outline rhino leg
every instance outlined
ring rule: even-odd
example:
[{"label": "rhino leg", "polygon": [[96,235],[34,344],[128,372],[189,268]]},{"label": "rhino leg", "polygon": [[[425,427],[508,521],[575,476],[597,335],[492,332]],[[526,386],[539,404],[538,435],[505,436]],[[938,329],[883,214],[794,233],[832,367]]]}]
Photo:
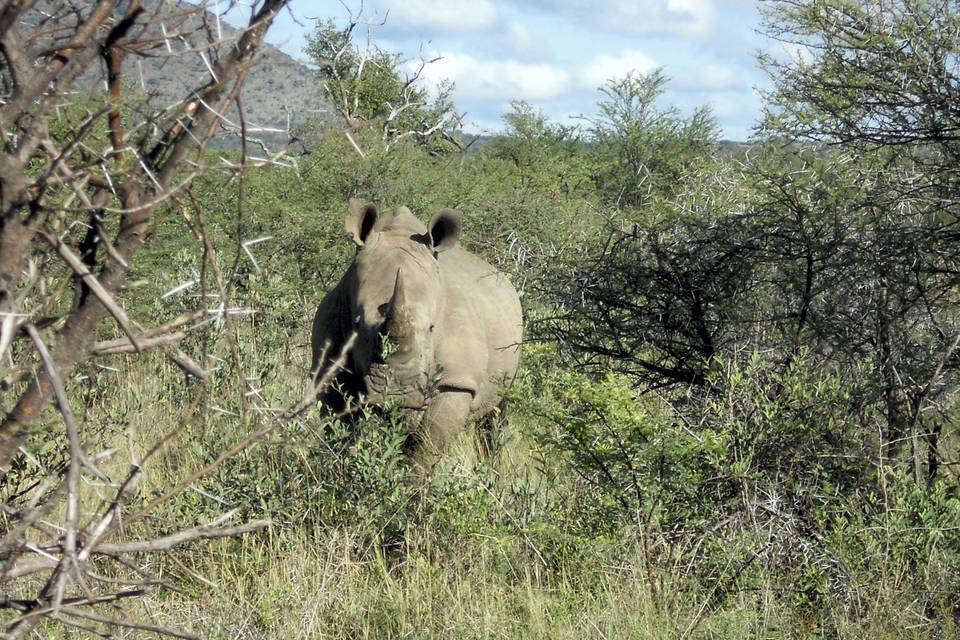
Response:
[{"label": "rhino leg", "polygon": [[422,421],[416,433],[412,434],[411,455],[413,462],[424,471],[430,470],[436,463],[441,455],[464,430],[468,417],[473,396],[467,392],[452,391],[440,393],[432,399],[424,414]]}]

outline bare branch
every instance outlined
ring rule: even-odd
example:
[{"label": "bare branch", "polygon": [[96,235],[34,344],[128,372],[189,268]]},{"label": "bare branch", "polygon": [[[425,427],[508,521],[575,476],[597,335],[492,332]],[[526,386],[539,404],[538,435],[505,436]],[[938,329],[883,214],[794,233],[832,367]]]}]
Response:
[{"label": "bare branch", "polygon": [[115,301],[110,293],[104,288],[96,277],[90,272],[86,266],[59,237],[49,231],[41,231],[40,233],[65,261],[68,265],[87,285],[91,291],[109,311],[137,351],[141,350],[136,337],[130,326],[128,318],[123,310]]}]

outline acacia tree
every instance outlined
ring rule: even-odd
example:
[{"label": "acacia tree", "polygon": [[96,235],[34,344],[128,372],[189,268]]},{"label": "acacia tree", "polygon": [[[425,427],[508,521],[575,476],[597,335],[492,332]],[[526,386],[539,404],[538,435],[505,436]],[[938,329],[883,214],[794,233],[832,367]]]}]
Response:
[{"label": "acacia tree", "polygon": [[557,267],[548,271],[540,286],[557,303],[554,314],[541,326],[586,362],[603,366],[609,361],[644,383],[659,386],[681,383],[704,385],[707,365],[733,337],[724,314],[745,309],[735,293],[749,286],[749,266],[741,259],[745,250],[730,251],[737,228],[713,223],[726,207],[735,208],[739,190],[731,188],[716,198],[702,198],[706,185],[729,180],[733,174],[713,162],[718,134],[708,108],[699,109],[687,119],[676,108],[659,106],[668,79],[658,70],[646,75],[635,73],[605,83],[598,115],[589,119],[590,174],[599,191],[603,226],[578,252],[565,251],[557,259],[544,261]]},{"label": "acacia tree", "polygon": [[763,349],[786,369],[801,351],[811,352],[806,361],[859,371],[853,403],[881,406],[885,455],[909,465],[917,480],[932,479],[951,457],[940,448],[941,434],[952,429],[952,393],[958,382],[960,243],[958,233],[957,113],[953,101],[943,98],[956,93],[957,27],[960,15],[954,3],[913,0],[861,3],[842,0],[785,0],[767,4],[767,31],[800,54],[783,59],[763,57],[775,87],[769,96],[763,129],[770,139],[737,167],[695,163],[696,147],[656,143],[658,137],[683,142],[682,127],[661,126],[639,99],[634,127],[615,126],[632,102],[605,110],[601,130],[626,150],[635,139],[639,153],[622,153],[609,163],[608,176],[623,175],[623,194],[638,193],[629,176],[649,164],[632,160],[653,149],[667,188],[648,188],[638,213],[610,214],[606,242],[587,249],[587,261],[572,265],[576,283],[562,277],[546,285],[560,296],[553,328],[587,360],[610,358],[645,385],[708,384],[711,361]]},{"label": "acacia tree", "polygon": [[[274,0],[259,4],[239,40],[211,61],[209,80],[171,108],[145,114],[143,120],[124,123],[120,110],[125,100],[123,58],[159,54],[171,37],[158,34],[159,29],[190,27],[189,18],[197,16],[197,8],[130,3],[120,12],[117,2],[104,1],[81,9],[68,2],[32,12],[32,2],[8,3],[0,23],[0,45],[10,93],[0,111],[4,148],[0,160],[0,225],[0,310],[4,315],[3,346],[7,352],[15,334],[29,322],[29,282],[22,279],[37,262],[33,252],[48,245],[77,276],[71,311],[54,332],[52,356],[61,378],[91,354],[97,324],[110,315],[139,352],[139,338],[115,298],[129,272],[129,262],[153,230],[154,212],[206,168],[203,154],[228,105],[237,100],[246,70],[254,63],[264,35],[283,2]],[[27,389],[0,425],[0,473],[5,472],[28,431],[55,392],[48,374],[41,374]],[[51,137],[52,119],[79,76],[100,61],[105,60],[109,92],[62,142]],[[64,220],[79,219],[87,230],[81,246],[72,247],[64,234]],[[109,146],[95,147],[97,127],[106,123]]]},{"label": "acacia tree", "polygon": [[777,0],[765,6],[766,32],[793,54],[785,57],[760,56],[775,86],[769,94],[762,130],[787,139],[827,144],[830,153],[857,159],[851,166],[864,188],[853,204],[866,213],[856,221],[860,231],[846,244],[856,248],[850,267],[861,271],[856,293],[856,317],[869,320],[860,335],[869,336],[872,347],[864,352],[876,365],[879,392],[885,400],[890,442],[909,442],[914,473],[919,480],[925,457],[928,477],[933,477],[940,465],[939,435],[951,423],[952,412],[947,401],[958,383],[960,331],[958,288],[960,284],[960,169],[960,117],[955,98],[960,87],[958,71],[960,8],[949,0],[896,0],[889,2],[855,2],[847,0]]},{"label": "acacia tree", "polygon": [[[421,81],[425,68],[441,59],[422,57],[408,72],[404,72],[405,60],[398,54],[382,50],[372,40],[372,31],[377,25],[365,18],[362,10],[356,15],[350,15],[345,27],[338,29],[333,20],[317,20],[313,34],[307,37],[307,53],[319,69],[324,89],[345,124],[344,132],[357,152],[365,155],[354,134],[363,129],[372,128],[379,131],[381,140],[387,147],[399,140],[410,138],[437,150],[444,146],[462,148],[455,135],[463,116],[456,113],[452,100],[453,85],[449,82],[440,83],[432,100]],[[361,30],[366,31],[365,40],[358,44],[357,37]]]},{"label": "acacia tree", "polygon": [[[180,430],[201,414],[208,372],[176,346],[199,319],[213,315],[229,320],[232,274],[222,271],[200,218],[184,215],[203,252],[202,276],[217,293],[217,307],[202,307],[160,322],[131,316],[123,309],[128,276],[165,215],[182,209],[194,177],[215,168],[243,182],[244,168],[258,164],[248,153],[241,89],[249,69],[258,62],[264,36],[286,0],[261,0],[243,5],[249,12],[245,28],[229,36],[210,7],[230,11],[240,4],[101,0],[94,2],[13,0],[0,6],[0,266],[0,483],[0,586],[0,610],[13,613],[2,622],[4,637],[22,638],[44,619],[103,635],[103,628],[117,626],[193,638],[187,633],[129,619],[119,605],[161,583],[135,557],[165,551],[190,540],[239,534],[265,528],[266,520],[227,526],[234,514],[143,540],[129,539],[129,529],[206,472],[313,405],[313,388],[299,403],[264,420],[253,433],[166,492],[134,509],[130,506],[145,464],[174,434],[162,434],[155,443],[139,443],[145,454],[132,453],[129,467],[110,476],[100,465],[113,454],[89,450],[95,441],[74,410],[73,374],[96,359],[112,353],[139,353],[158,348],[200,383],[180,411]],[[202,71],[180,101],[164,105],[135,83],[138,59],[193,57]],[[214,135],[225,130],[241,136],[241,160],[208,152]],[[40,471],[31,450],[49,446],[62,451],[62,463]],[[236,207],[239,221],[243,215],[242,196]],[[95,607],[109,603],[109,616]],[[60,417],[45,410],[53,404]]]},{"label": "acacia tree", "polygon": [[[715,471],[689,479],[711,503],[693,509],[711,517],[710,528],[778,532],[742,569],[761,556],[772,566],[791,567],[804,554],[809,567],[834,554],[824,539],[877,512],[886,523],[904,513],[909,525],[895,530],[905,541],[905,589],[927,620],[951,609],[956,599],[953,562],[958,544],[937,521],[955,517],[956,477],[942,471],[956,465],[957,391],[960,386],[960,313],[956,104],[945,97],[957,94],[957,3],[912,1],[781,0],[768,3],[768,30],[797,55],[790,59],[764,58],[773,81],[761,137],[742,154],[718,163],[676,163],[686,168],[663,198],[645,196],[638,209],[602,209],[606,233],[554,258],[557,267],[544,282],[556,313],[540,326],[594,372],[613,368],[629,374],[632,394],[655,394],[669,403],[669,412],[701,446],[719,434],[731,446]],[[633,469],[615,475],[616,464],[641,462],[643,430],[619,417],[591,430],[587,421],[558,425],[559,441],[586,470],[590,482],[614,494],[627,492]],[[906,533],[914,530],[935,536],[948,561],[926,563],[926,544]],[[578,418],[583,405],[603,396],[592,390],[561,403],[563,415]],[[696,463],[716,464],[715,453],[694,448]],[[910,501],[924,506],[917,513],[890,506]],[[668,490],[689,480],[659,476]],[[857,587],[838,574],[835,582],[852,593]],[[683,435],[663,451],[678,451]],[[697,503],[685,497],[680,510]]]},{"label": "acacia tree", "polygon": [[902,0],[861,2],[852,0],[775,0],[764,4],[765,31],[771,38],[782,43],[788,55],[761,54],[760,60],[773,82],[774,90],[768,94],[764,126],[767,131],[796,138],[840,144],[854,144],[870,148],[897,147],[904,153],[924,149],[930,153],[919,156],[947,169],[958,151],[956,145],[960,135],[960,116],[953,98],[960,87],[957,62],[960,46],[955,34],[960,26],[960,9],[951,0]]},{"label": "acacia tree", "polygon": [[649,204],[656,198],[675,193],[685,172],[695,163],[711,153],[716,146],[718,135],[716,124],[709,107],[700,107],[687,118],[675,107],[664,108],[659,105],[669,80],[660,68],[648,74],[633,71],[623,77],[609,80],[600,89],[604,98],[597,103],[599,114],[588,119],[588,135],[596,154],[594,173],[597,187],[607,201],[619,207],[638,208]]}]

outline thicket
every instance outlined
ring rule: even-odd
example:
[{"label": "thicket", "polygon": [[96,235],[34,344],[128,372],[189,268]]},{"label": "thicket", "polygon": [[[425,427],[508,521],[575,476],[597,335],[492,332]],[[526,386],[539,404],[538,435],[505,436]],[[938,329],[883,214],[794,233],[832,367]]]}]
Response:
[{"label": "thicket", "polygon": [[[247,387],[190,427],[149,489],[159,491],[185,468],[201,467],[258,424],[257,411],[299,396],[306,379],[307,328],[314,306],[352,258],[341,233],[342,211],[349,196],[410,208],[422,218],[445,205],[464,211],[464,244],[508,273],[521,293],[528,324],[521,374],[509,392],[508,423],[492,456],[476,456],[465,441],[422,490],[406,476],[403,420],[389,411],[346,425],[313,412],[214,470],[159,515],[163,523],[214,516],[227,506],[274,522],[268,542],[222,542],[232,561],[187,556],[188,568],[165,565],[187,594],[160,597],[158,606],[223,608],[220,599],[186,588],[194,568],[213,572],[257,606],[244,614],[244,631],[306,633],[293,613],[278,613],[308,583],[329,610],[311,609],[317,627],[355,636],[485,637],[492,634],[550,637],[952,637],[960,608],[960,496],[957,488],[958,242],[955,110],[945,96],[956,90],[956,8],[947,3],[907,0],[884,4],[808,0],[768,4],[768,34],[804,51],[802,60],[765,59],[775,83],[756,139],[742,149],[725,151],[708,108],[685,115],[663,103],[663,73],[611,79],[598,95],[598,113],[579,127],[554,123],[530,104],[514,103],[502,132],[479,149],[464,149],[449,108],[409,92],[397,58],[377,51],[377,72],[363,76],[351,32],[321,22],[311,46],[318,63],[345,52],[325,73],[339,95],[347,127],[311,133],[294,169],[257,168],[239,182],[229,175],[205,175],[194,182],[175,214],[163,219],[129,278],[148,283],[123,293],[124,304],[135,317],[166,317],[194,309],[206,292],[178,286],[197,278],[206,248],[185,238],[183,218],[202,225],[214,247],[257,238],[235,261],[233,302],[256,313],[236,325],[197,328],[181,346],[199,360],[207,342],[226,332],[234,347],[203,362],[243,370]],[[156,357],[143,364],[114,363],[125,372],[121,404],[101,400],[119,378],[90,364],[75,392],[114,438],[161,406],[176,406],[188,385],[178,370]],[[209,402],[236,381],[225,375],[208,384]],[[237,630],[219,620],[211,629],[225,637]],[[400,120],[383,103],[410,105]],[[326,575],[307,577],[294,568],[301,564]]]}]

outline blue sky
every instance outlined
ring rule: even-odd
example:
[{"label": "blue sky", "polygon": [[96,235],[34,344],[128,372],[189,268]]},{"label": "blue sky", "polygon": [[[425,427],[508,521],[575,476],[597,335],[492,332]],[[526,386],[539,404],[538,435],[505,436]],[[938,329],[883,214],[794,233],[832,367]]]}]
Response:
[{"label": "blue sky", "polygon": [[[710,104],[726,139],[743,140],[748,137],[761,109],[757,90],[769,84],[753,58],[757,49],[773,50],[772,43],[756,32],[761,20],[756,0],[474,0],[467,2],[436,0],[365,0],[364,15],[376,23],[387,17],[386,23],[373,30],[373,41],[383,49],[400,53],[415,61],[420,55],[444,57],[429,67],[425,79],[432,83],[446,77],[457,84],[454,97],[459,110],[466,113],[466,131],[491,132],[502,129],[502,118],[512,100],[526,100],[560,123],[593,113],[600,94],[596,89],[609,77],[625,75],[631,68],[646,72],[661,66],[672,80],[664,101],[688,112],[700,105]],[[295,58],[303,58],[304,34],[311,32],[314,18],[331,18],[344,25],[348,11],[340,3],[293,0],[290,12],[280,17],[267,38]],[[358,11],[360,2],[345,1],[347,6]]]}]

